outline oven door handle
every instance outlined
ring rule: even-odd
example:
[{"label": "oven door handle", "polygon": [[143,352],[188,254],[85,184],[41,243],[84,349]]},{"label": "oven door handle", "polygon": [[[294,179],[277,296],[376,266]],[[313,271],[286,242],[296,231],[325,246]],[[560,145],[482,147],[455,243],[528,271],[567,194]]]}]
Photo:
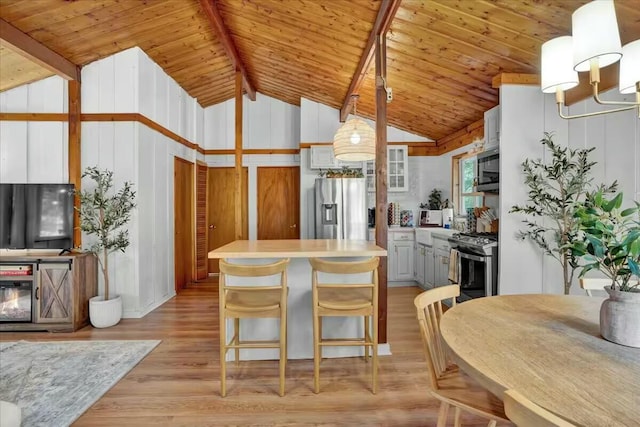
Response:
[{"label": "oven door handle", "polygon": [[481,262],[485,262],[486,261],[486,257],[479,256],[471,254],[464,252],[459,251],[458,253],[461,258],[469,259],[475,261]]}]

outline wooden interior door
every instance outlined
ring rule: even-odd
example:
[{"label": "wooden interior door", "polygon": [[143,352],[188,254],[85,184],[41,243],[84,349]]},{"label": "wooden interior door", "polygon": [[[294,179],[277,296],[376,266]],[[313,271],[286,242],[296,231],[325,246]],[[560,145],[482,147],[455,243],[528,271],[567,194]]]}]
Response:
[{"label": "wooden interior door", "polygon": [[175,287],[176,293],[185,288],[187,284],[193,280],[195,267],[194,262],[194,254],[195,250],[194,239],[194,224],[195,220],[194,209],[194,166],[191,162],[175,157],[174,164],[174,256],[175,278]]},{"label": "wooden interior door", "polygon": [[298,239],[300,235],[299,225],[300,209],[300,168],[296,167],[257,167],[257,211],[258,218],[257,225],[257,235],[259,240],[276,239]]},{"label": "wooden interior door", "polygon": [[[207,217],[208,221],[208,252],[235,240],[234,207],[235,188],[234,179],[235,169],[231,166],[221,168],[208,168],[208,189],[207,193],[208,207]],[[243,171],[242,205],[243,231],[243,239],[248,239],[248,169],[244,166]],[[208,273],[219,273],[219,268],[217,259],[208,259]]]},{"label": "wooden interior door", "polygon": [[197,164],[196,167],[196,279],[199,280],[205,279],[208,275],[207,250],[208,227],[207,216],[207,174],[208,166],[201,164]]}]

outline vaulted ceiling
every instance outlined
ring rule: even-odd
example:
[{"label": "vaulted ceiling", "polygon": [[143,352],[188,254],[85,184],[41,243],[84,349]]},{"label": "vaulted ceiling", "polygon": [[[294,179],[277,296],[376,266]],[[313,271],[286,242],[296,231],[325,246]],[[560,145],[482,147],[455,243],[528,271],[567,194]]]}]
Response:
[{"label": "vaulted ceiling", "polygon": [[[393,101],[388,106],[388,122],[396,127],[434,139],[442,138],[481,118],[485,111],[498,103],[498,90],[492,87],[492,78],[500,73],[538,73],[540,44],[556,36],[570,34],[572,12],[588,0],[402,0],[387,36],[387,81],[393,92]],[[83,65],[134,46],[140,47],[204,107],[233,98],[234,69],[198,0],[76,0],[0,0],[0,17],[75,64]],[[303,97],[337,108],[341,107],[381,5],[379,0],[216,0],[217,7],[243,62],[250,80],[258,92],[297,105]],[[28,63],[0,43],[0,91],[52,74]],[[640,9],[636,0],[615,0],[622,44],[640,38]],[[373,118],[375,110],[373,61],[359,91],[358,113]]]}]

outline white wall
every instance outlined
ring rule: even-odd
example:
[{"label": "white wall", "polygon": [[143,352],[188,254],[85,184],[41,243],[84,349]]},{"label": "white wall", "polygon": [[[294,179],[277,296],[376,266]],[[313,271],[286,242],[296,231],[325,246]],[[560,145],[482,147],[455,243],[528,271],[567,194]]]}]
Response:
[{"label": "white wall", "polygon": [[[68,122],[34,122],[0,121],[0,183],[47,183],[68,182]],[[8,113],[64,113],[68,112],[67,81],[57,76],[54,76],[0,93],[0,111]]]},{"label": "white wall", "polygon": [[[536,86],[502,85],[500,92],[500,102],[502,113],[501,128],[500,249],[500,294],[525,293],[563,293],[562,270],[555,259],[543,255],[540,249],[530,242],[517,240],[514,235],[522,228],[522,215],[507,213],[513,205],[525,203],[527,199],[527,191],[521,166],[522,161],[528,158],[539,158],[548,161],[540,140],[545,132],[554,132],[554,142],[574,149],[596,147],[589,157],[598,163],[592,170],[595,185],[601,182],[609,183],[618,179],[620,190],[624,192],[627,205],[634,199],[640,202],[640,122],[632,111],[566,121],[558,116],[553,95],[543,95]],[[604,109],[590,100],[585,100],[569,108],[569,114],[576,114]],[[606,94],[604,98],[632,101],[629,96],[623,97],[614,90]],[[571,292],[581,294],[576,279]],[[522,274],[524,268],[527,274]]]},{"label": "white wall", "polygon": [[[137,194],[137,209],[130,224],[131,245],[125,254],[117,254],[111,269],[117,292],[123,295],[124,317],[141,317],[175,294],[173,260],[174,253],[173,160],[177,156],[195,163],[196,152],[137,122],[82,122],[83,166],[97,165],[114,171],[116,187],[126,180],[132,181]],[[135,47],[85,66],[82,71],[82,105],[84,113],[140,113],[182,137],[194,142],[204,135],[204,110],[171,78],[141,50]]]},{"label": "white wall", "polygon": [[[115,254],[110,265],[112,289],[123,296],[124,317],[141,317],[174,295],[173,243],[173,157],[180,157],[193,162],[198,158],[205,159],[194,151],[137,122],[82,122],[82,167],[97,166],[114,171],[115,188],[119,188],[124,181],[132,181],[137,195],[137,207],[128,226],[131,244],[125,253]],[[140,49],[135,47],[82,67],[82,113],[140,113],[193,143],[204,139],[204,109]],[[5,182],[68,182],[68,123],[56,122],[24,122],[2,121],[0,125],[0,181]],[[63,113],[68,111],[67,82],[59,77],[51,78],[0,93],[0,111],[7,112]],[[85,247],[90,243],[90,238],[82,236]]]},{"label": "white wall", "polygon": [[[295,149],[299,148],[300,132],[300,108],[261,94],[257,92],[255,101],[250,101],[247,97],[243,97],[243,149]],[[235,149],[235,99],[231,99],[225,102],[208,107],[204,111],[204,149]],[[257,239],[257,168],[263,166],[300,166],[300,155],[277,154],[271,155],[251,154],[243,156],[243,166],[248,167],[248,217],[249,239]],[[233,167],[235,160],[234,155],[208,155],[203,159],[209,167]]]}]

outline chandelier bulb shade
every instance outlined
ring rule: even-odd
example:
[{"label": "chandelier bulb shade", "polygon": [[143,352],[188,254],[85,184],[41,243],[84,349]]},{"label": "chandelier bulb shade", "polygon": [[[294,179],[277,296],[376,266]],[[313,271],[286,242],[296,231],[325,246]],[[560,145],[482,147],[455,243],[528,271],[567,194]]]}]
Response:
[{"label": "chandelier bulb shade", "polygon": [[640,82],[640,39],[639,39],[625,45],[622,49],[623,54],[620,65],[619,91],[623,94],[631,94],[636,92],[637,88],[637,83]]},{"label": "chandelier bulb shade", "polygon": [[541,88],[543,93],[555,93],[556,89],[567,90],[577,86],[579,82],[578,73],[574,70],[573,65],[572,46],[573,42],[571,36],[561,36],[548,41],[543,44],[541,50]]},{"label": "chandelier bulb shade", "polygon": [[590,71],[592,60],[596,62],[597,68],[602,68],[619,60],[623,55],[613,0],[596,0],[579,7],[572,15],[573,54],[574,68],[577,72]]},{"label": "chandelier bulb shade", "polygon": [[375,159],[375,131],[363,120],[357,117],[348,120],[339,128],[334,137],[334,141],[333,145],[335,158],[344,161],[365,161]]},{"label": "chandelier bulb shade", "polygon": [[[541,89],[543,93],[555,93],[559,117],[566,119],[574,119],[633,110],[637,110],[637,115],[640,119],[640,40],[635,40],[622,47],[613,0],[594,0],[575,10],[572,16],[572,36],[557,37],[544,43],[541,48]],[[618,106],[615,108],[571,115],[565,113],[565,91],[578,85],[577,73],[589,71],[589,82],[592,88],[593,99],[597,104]],[[619,91],[623,94],[635,94],[635,101],[620,100],[612,101],[603,99],[599,96],[600,88],[600,69],[614,63],[620,60]]]}]

